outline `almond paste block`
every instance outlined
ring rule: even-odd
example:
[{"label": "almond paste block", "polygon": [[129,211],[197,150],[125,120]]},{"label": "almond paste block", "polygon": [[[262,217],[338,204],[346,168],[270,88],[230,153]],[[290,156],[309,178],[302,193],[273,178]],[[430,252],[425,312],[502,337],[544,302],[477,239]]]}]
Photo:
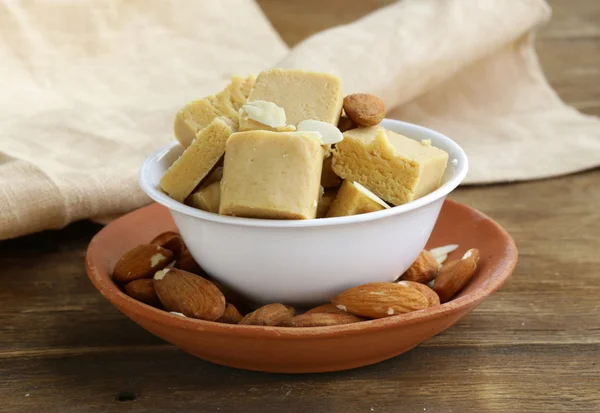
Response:
[{"label": "almond paste block", "polygon": [[332,169],[339,176],[344,179],[360,183],[382,199],[394,205],[400,205],[421,197],[433,191],[439,187],[448,162],[448,154],[444,151],[427,144],[413,140],[378,126],[348,130],[344,134],[344,140],[338,143],[333,154]]},{"label": "almond paste block", "polygon": [[272,219],[315,219],[320,192],[320,182],[324,151],[318,140],[306,133],[296,132],[248,131],[232,134],[227,143],[221,185],[220,214],[244,217]]}]

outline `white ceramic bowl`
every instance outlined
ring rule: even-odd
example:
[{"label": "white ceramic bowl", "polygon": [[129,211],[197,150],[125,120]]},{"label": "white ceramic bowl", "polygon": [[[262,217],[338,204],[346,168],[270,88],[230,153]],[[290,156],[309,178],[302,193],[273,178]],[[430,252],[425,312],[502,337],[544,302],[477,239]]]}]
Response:
[{"label": "white ceramic bowl", "polygon": [[407,269],[424,247],[435,224],[445,197],[463,181],[468,169],[468,160],[463,150],[453,141],[444,135],[423,127],[408,123],[386,119],[381,124],[386,128],[416,140],[430,139],[433,145],[449,152],[449,164],[439,189],[415,201],[386,210],[354,216],[309,220],[265,220],[223,216],[199,210],[173,200],[160,190],[159,181],[166,169],[181,155],[183,148],[176,142],[159,150],[145,161],[140,171],[140,185],[152,199],[168,208],[190,252],[205,271],[216,279],[260,303],[282,302],[294,305],[307,305],[326,302],[338,293],[352,286],[379,281],[393,281]]}]

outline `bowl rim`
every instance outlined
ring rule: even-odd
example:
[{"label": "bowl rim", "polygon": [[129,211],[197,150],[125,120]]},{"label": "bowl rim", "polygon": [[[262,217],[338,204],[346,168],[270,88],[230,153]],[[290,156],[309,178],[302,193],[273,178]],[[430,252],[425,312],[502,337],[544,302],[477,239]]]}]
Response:
[{"label": "bowl rim", "polygon": [[420,125],[386,118],[382,121],[381,126],[391,125],[419,134],[425,135],[425,139],[432,137],[443,142],[455,156],[448,161],[456,160],[456,170],[451,178],[434,191],[418,199],[399,206],[365,214],[341,217],[301,220],[273,220],[225,216],[200,210],[186,205],[171,198],[156,187],[153,183],[151,177],[160,160],[175,148],[181,145],[177,142],[172,142],[162,147],[146,158],[139,171],[139,183],[142,189],[151,199],[173,211],[195,218],[223,224],[240,226],[274,228],[317,227],[365,222],[402,214],[428,205],[446,196],[461,184],[466,176],[469,168],[468,158],[463,149],[454,141],[448,137],[438,132]]},{"label": "bowl rim", "polygon": [[[221,323],[179,316],[143,303],[128,296],[113,282],[109,274],[101,274],[95,264],[96,250],[103,232],[109,227],[116,224],[123,219],[127,219],[128,214],[114,221],[94,236],[88,247],[86,255],[86,270],[89,278],[99,292],[118,309],[125,308],[127,312],[160,325],[191,331],[211,333],[225,336],[277,340],[294,340],[303,339],[310,340],[326,337],[352,336],[399,326],[405,326],[437,318],[470,306],[475,307],[504,284],[513,272],[518,260],[518,251],[513,239],[498,223],[479,211],[461,203],[446,199],[445,202],[469,210],[475,215],[474,219],[489,221],[506,243],[503,256],[499,258],[497,266],[489,281],[483,287],[441,305],[391,317],[362,321],[358,323],[330,326],[294,328],[290,327],[257,326]],[[155,203],[141,209],[161,207]]]}]

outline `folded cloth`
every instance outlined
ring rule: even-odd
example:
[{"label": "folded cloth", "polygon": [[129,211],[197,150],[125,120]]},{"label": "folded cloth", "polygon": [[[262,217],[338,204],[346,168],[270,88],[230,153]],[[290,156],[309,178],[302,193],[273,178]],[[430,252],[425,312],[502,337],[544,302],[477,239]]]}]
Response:
[{"label": "folded cloth", "polygon": [[288,51],[256,4],[248,0],[148,1],[94,0],[30,1],[0,3],[0,188],[0,240],[50,228],[59,228],[79,219],[118,215],[149,202],[137,185],[137,170],[146,155],[172,139],[172,118],[185,102],[218,91],[233,74],[255,73],[269,67],[295,67],[336,73],[343,79],[346,93],[369,92],[382,98],[390,110],[389,117],[422,124],[447,134],[466,149],[472,165],[466,183],[485,183],[550,177],[600,165],[600,121],[566,106],[548,85],[539,66],[532,42],[533,31],[549,19],[550,11],[544,0],[405,0],[379,10],[351,24],[320,32]]}]

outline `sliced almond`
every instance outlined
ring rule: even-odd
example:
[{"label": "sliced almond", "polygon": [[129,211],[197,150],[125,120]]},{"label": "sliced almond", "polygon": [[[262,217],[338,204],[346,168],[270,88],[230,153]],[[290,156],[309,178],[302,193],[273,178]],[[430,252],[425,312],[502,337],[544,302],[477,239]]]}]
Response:
[{"label": "sliced almond", "polygon": [[113,278],[116,282],[124,284],[142,278],[151,278],[155,272],[164,268],[173,260],[173,253],[170,251],[157,245],[144,244],[136,247],[125,254],[119,259],[115,265],[113,273]]},{"label": "sliced almond", "polygon": [[334,144],[339,142],[343,140],[343,136],[339,129],[335,126],[329,123],[310,119],[301,121],[297,126],[297,132],[316,132],[320,133],[321,137],[321,143],[326,145],[330,144]]},{"label": "sliced almond", "polygon": [[388,282],[377,282],[362,285],[348,289],[332,299],[332,303],[340,309],[356,315],[371,318],[381,318],[414,311],[426,308],[429,304],[428,299],[418,290],[394,283]]},{"label": "sliced almond", "polygon": [[354,315],[347,313],[304,313],[287,320],[280,325],[290,327],[308,327],[329,326],[347,324],[363,321],[363,319]]},{"label": "sliced almond", "polygon": [[174,268],[157,271],[154,277],[154,286],[157,294],[165,309],[168,311],[181,313],[188,317],[211,321],[219,319],[224,313],[226,304],[224,296],[218,288],[212,283],[206,279],[198,275]]},{"label": "sliced almond", "polygon": [[386,209],[390,209],[391,207],[384,201],[368,189],[361,184],[357,182],[353,182],[354,186],[362,193],[369,198],[385,208]]},{"label": "sliced almond", "polygon": [[469,283],[477,269],[480,254],[478,249],[469,249],[460,260],[455,260],[443,265],[440,270],[435,280],[434,287],[435,292],[439,295],[440,301],[444,303],[449,301]]},{"label": "sliced almond", "polygon": [[248,102],[241,107],[246,113],[250,119],[265,125],[275,128],[286,127],[286,117],[285,110],[277,105],[275,103],[261,100]]},{"label": "sliced almond", "polygon": [[435,278],[438,272],[438,263],[433,255],[428,250],[422,250],[417,258],[400,278],[402,280],[412,281],[425,284]]},{"label": "sliced almond", "polygon": [[259,308],[243,317],[239,324],[244,325],[278,326],[279,325],[295,316],[295,309],[279,303],[272,303]]},{"label": "sliced almond", "polygon": [[443,246],[434,248],[429,250],[429,251],[433,256],[437,258],[437,257],[446,256],[457,249],[460,246],[457,244],[450,244]]}]

